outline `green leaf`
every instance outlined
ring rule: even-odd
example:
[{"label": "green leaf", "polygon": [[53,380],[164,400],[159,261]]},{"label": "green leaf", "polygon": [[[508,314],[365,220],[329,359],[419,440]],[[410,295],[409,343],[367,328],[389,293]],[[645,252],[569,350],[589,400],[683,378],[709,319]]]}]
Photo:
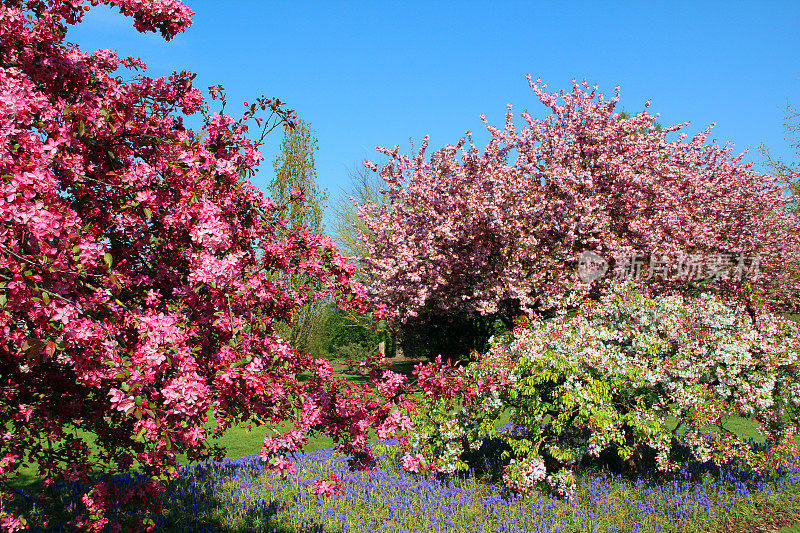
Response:
[{"label": "green leaf", "polygon": [[146,207],[143,209],[145,217],[147,221],[150,221],[152,217],[152,210],[148,207]]},{"label": "green leaf", "polygon": [[106,253],[105,255],[104,253],[104,261],[108,268],[110,269],[113,261],[113,258],[111,254],[110,253]]},{"label": "green leaf", "polygon": [[6,295],[4,294],[0,294],[0,306],[5,306],[5,305],[7,301],[8,300]]},{"label": "green leaf", "polygon": [[42,299],[46,305],[50,303],[50,297],[48,293],[47,292],[43,292],[42,295]]},{"label": "green leaf", "polygon": [[125,382],[121,384],[121,389],[125,392],[129,392],[130,390],[130,385],[126,382]]}]

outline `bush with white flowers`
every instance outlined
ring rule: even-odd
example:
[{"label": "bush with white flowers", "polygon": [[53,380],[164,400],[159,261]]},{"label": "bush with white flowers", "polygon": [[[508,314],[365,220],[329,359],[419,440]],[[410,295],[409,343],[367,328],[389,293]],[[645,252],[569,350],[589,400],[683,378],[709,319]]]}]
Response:
[{"label": "bush with white flowers", "polygon": [[[603,302],[586,301],[568,313],[566,305],[553,319],[523,321],[507,336],[492,339],[489,351],[464,369],[464,377],[474,383],[475,396],[469,400],[470,409],[458,411],[452,419],[466,429],[460,436],[473,448],[489,436],[505,439],[516,461],[506,472],[508,487],[527,492],[532,482],[548,475],[562,490],[568,486],[569,471],[592,457],[618,457],[624,467],[640,471],[647,466],[647,450],[651,451],[659,471],[674,470],[681,451],[700,461],[712,460],[719,464],[735,461],[761,471],[781,461],[782,455],[794,452],[800,406],[800,325],[765,312],[753,318],[742,308],[730,307],[709,294],[698,298],[668,297],[646,297],[629,284],[618,284]],[[726,427],[726,420],[737,416],[755,420],[758,432],[773,445],[768,453],[756,448]],[[457,435],[451,424],[427,435],[423,444],[430,450],[444,450],[447,436]],[[510,410],[512,424],[526,427],[526,432],[498,433],[493,425],[504,408]],[[448,459],[457,468],[467,468],[465,461]]]},{"label": "bush with white flowers", "polygon": [[536,488],[538,484],[546,479],[547,475],[546,468],[543,460],[539,457],[530,457],[518,463],[513,458],[509,464],[504,467],[504,472],[503,479],[505,483],[511,490],[524,494],[532,492]]}]

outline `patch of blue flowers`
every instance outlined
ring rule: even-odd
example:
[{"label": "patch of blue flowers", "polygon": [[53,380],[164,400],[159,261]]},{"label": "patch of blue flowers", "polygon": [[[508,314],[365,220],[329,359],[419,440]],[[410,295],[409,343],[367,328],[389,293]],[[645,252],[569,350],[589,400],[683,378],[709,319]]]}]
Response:
[{"label": "patch of blue flowers", "polygon": [[[379,466],[371,472],[350,472],[345,457],[328,448],[292,456],[298,472],[281,479],[255,456],[189,465],[167,491],[164,515],[157,520],[156,531],[228,532],[239,531],[339,533],[416,532],[537,532],[568,532],[719,531],[739,522],[742,516],[752,516],[756,507],[786,514],[800,512],[800,460],[768,477],[736,468],[720,468],[710,464],[687,465],[670,479],[632,479],[609,473],[577,474],[578,488],[573,498],[562,498],[544,491],[524,498],[504,490],[502,486],[477,477],[474,471],[460,476],[433,478],[404,472],[399,466],[397,443],[379,445]],[[344,493],[330,498],[312,493],[315,480],[326,478],[335,473],[344,488]],[[83,487],[72,487],[64,491],[64,501],[77,510]],[[136,475],[116,479],[116,483],[137,484]],[[500,466],[499,458],[488,458],[487,465]],[[51,531],[66,531],[65,526],[54,526]]]}]

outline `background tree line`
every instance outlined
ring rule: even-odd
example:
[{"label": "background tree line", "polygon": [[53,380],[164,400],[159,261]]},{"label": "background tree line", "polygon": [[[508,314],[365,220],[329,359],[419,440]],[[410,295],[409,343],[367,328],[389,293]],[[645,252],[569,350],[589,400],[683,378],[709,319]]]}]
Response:
[{"label": "background tree line", "polygon": [[[383,342],[384,350],[392,350],[391,336],[386,332],[378,330],[370,319],[343,310],[331,299],[324,299],[296,309],[290,322],[279,323],[276,328],[282,337],[300,350],[320,357],[335,356],[354,365],[369,353],[376,351]],[[279,153],[273,163],[275,175],[269,185],[269,196],[279,204],[288,206],[285,214],[288,230],[303,226],[315,235],[325,235],[323,216],[329,197],[328,191],[319,188],[314,154],[318,151],[318,139],[310,123],[299,118],[295,129],[285,128]],[[350,227],[358,224],[358,217],[345,196],[336,199],[334,206],[334,239],[344,254],[353,257],[363,257],[363,245]],[[382,179],[363,170],[349,172],[350,185],[359,202],[380,201],[379,186]],[[285,281],[294,290],[309,285],[316,289],[322,289],[318,281],[304,276],[284,275]],[[292,197],[292,191],[302,191],[300,199]]]}]

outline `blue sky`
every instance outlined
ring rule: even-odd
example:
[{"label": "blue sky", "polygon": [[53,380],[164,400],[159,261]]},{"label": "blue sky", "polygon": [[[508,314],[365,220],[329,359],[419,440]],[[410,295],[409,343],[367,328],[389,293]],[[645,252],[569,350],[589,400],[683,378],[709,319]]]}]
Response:
[{"label": "blue sky", "polygon": [[[90,11],[84,23],[69,30],[66,38],[86,51],[109,47],[142,58],[148,65],[148,75],[159,76],[186,69],[197,73],[196,86],[201,89],[221,83],[227,89],[230,113],[239,117],[242,103],[262,94],[279,97],[311,124],[320,142],[316,158],[319,183],[334,197],[348,184],[346,171],[367,158],[378,159],[374,146],[401,146],[401,151],[410,152],[409,137],[417,145],[428,134],[432,150],[457,141],[470,129],[481,148],[488,138],[478,116],[485,114],[492,125],[502,126],[507,102],[540,118],[548,113],[527,85],[525,74],[543,78],[550,92],[571,89],[573,79],[599,85],[599,91],[612,96],[615,85],[621,85],[620,111],[639,112],[648,99],[662,126],[692,121],[685,130],[690,136],[716,121],[712,136],[722,144],[732,140],[736,156],[749,147],[748,161],[763,170],[757,148],[764,141],[779,158],[798,160],[785,138],[784,109],[787,102],[800,108],[800,2],[596,2],[339,2],[185,1],[195,13],[193,26],[168,43],[156,34],[137,34],[129,20],[103,5]],[[253,183],[266,191],[281,138],[276,129],[262,151],[266,159]]]}]

